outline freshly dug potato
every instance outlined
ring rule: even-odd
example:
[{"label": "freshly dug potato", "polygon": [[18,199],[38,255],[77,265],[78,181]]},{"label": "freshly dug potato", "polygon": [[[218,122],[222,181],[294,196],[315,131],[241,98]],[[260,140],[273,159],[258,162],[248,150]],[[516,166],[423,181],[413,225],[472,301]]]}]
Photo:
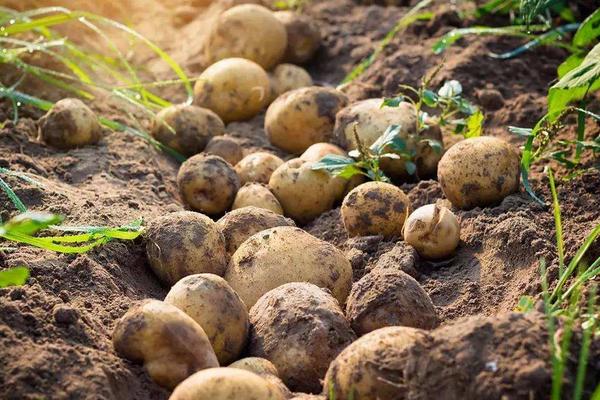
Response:
[{"label": "freshly dug potato", "polygon": [[232,57],[238,57],[254,61],[267,70],[279,63],[283,58],[287,45],[287,34],[285,26],[276,18],[270,10],[263,6],[252,4],[235,6],[224,12],[219,16],[209,32],[206,44],[206,55],[209,61],[213,62]]},{"label": "freshly dug potato", "polygon": [[102,130],[97,117],[93,111],[79,99],[71,98],[65,98],[55,103],[45,116],[41,118],[39,122],[40,130],[40,139],[49,145],[61,149],[70,149],[96,143],[100,140]]},{"label": "freshly dug potato", "polygon": [[234,254],[226,271],[225,278],[236,292],[240,295],[247,307],[251,308],[262,295],[271,290],[286,283],[295,282],[308,282],[330,290],[334,296],[341,304],[345,304],[346,298],[350,290],[352,277],[352,267],[341,251],[331,244],[323,241],[296,227],[276,227],[259,232],[252,236],[243,243]]},{"label": "freshly dug potato", "polygon": [[433,259],[437,259],[446,257],[452,254],[460,242],[460,225],[457,218],[448,208],[435,204],[430,204],[421,207],[412,212],[406,220],[403,231],[403,235],[405,242],[413,246],[422,257]]},{"label": "freshly dug potato", "polygon": [[317,162],[327,155],[333,154],[334,155],[346,156],[347,154],[344,150],[340,148],[340,147],[330,143],[315,143],[306,149],[299,158],[305,161]]},{"label": "freshly dug potato", "polygon": [[320,46],[321,42],[321,36],[319,28],[315,22],[308,16],[290,11],[278,11],[273,14],[284,25],[287,32],[287,46],[284,57],[287,62],[298,64],[303,64],[311,59]]},{"label": "freshly dug potato", "polygon": [[354,284],[348,298],[346,309],[346,315],[354,331],[359,335],[363,335],[377,329],[389,326],[405,326],[423,329],[434,329],[439,323],[435,308],[428,295],[414,278],[402,271],[391,269],[376,269],[372,272],[367,274]]},{"label": "freshly dug potato", "polygon": [[270,88],[269,77],[261,66],[252,61],[241,58],[228,58],[217,62],[206,69],[200,76],[194,87],[194,101],[196,105],[207,108],[215,112],[225,123],[249,119],[259,113],[266,105],[270,98]]},{"label": "freshly dug potato", "polygon": [[463,209],[470,209],[476,207],[483,207],[499,203],[507,196],[519,190],[520,159],[518,154],[510,144],[501,139],[487,136],[464,139],[450,148],[443,156],[438,167],[438,179],[445,195],[454,206]]},{"label": "freshly dug potato", "polygon": [[263,375],[272,375],[278,377],[279,375],[278,371],[274,364],[270,361],[264,358],[258,357],[246,357],[235,362],[229,365],[230,368],[237,368],[252,372],[262,376]]},{"label": "freshly dug potato", "polygon": [[239,189],[232,206],[232,210],[252,206],[268,210],[280,215],[283,215],[283,210],[279,202],[273,193],[269,190],[267,186],[259,183],[248,183]]},{"label": "freshly dug potato", "polygon": [[273,386],[270,382],[256,374],[241,369],[233,368],[211,368],[196,373],[177,386],[168,400],[284,400],[285,398],[278,389]]},{"label": "freshly dug potato", "polygon": [[238,358],[245,346],[248,337],[249,327],[247,308],[240,298],[224,279],[214,274],[196,274],[185,277],[177,282],[171,289],[165,298],[165,302],[175,306],[183,311],[198,323],[203,328],[209,339],[220,365],[228,364]]},{"label": "freshly dug potato", "polygon": [[331,361],[348,345],[356,338],[352,331],[336,299],[322,289],[310,283],[297,282],[282,285],[268,292],[260,298],[250,311],[251,327],[251,335],[248,350],[249,354],[269,359],[277,368],[284,383],[292,390],[316,393],[321,391],[322,387],[320,381],[324,376]]},{"label": "freshly dug potato", "polygon": [[160,142],[184,155],[189,156],[199,153],[204,150],[207,144],[212,137],[224,134],[224,123],[215,113],[210,110],[191,105],[182,104],[165,108],[157,114],[150,131],[151,135]]},{"label": "freshly dug potato", "polygon": [[215,155],[221,157],[231,165],[236,165],[243,157],[243,150],[239,143],[232,137],[227,135],[213,137],[210,141],[209,141],[204,151],[209,154]]},{"label": "freshly dug potato", "polygon": [[216,223],[206,216],[199,213],[187,211],[182,211],[158,217],[149,224],[146,234],[146,251],[149,264],[154,272],[165,285],[171,286],[184,277],[189,275],[201,273],[211,273],[222,276],[227,266],[228,258],[224,237]]},{"label": "freshly dug potato", "polygon": [[113,345],[119,355],[130,360],[143,363],[151,378],[160,385],[171,389],[195,372],[207,368],[219,367],[217,358],[203,329],[190,317],[176,307],[157,300],[146,300],[131,308],[117,323],[113,332]]},{"label": "freshly dug potato", "polygon": [[248,155],[235,165],[235,170],[239,177],[242,185],[249,182],[255,182],[268,184],[271,175],[279,166],[283,164],[283,160],[275,155],[267,152],[256,152]]},{"label": "freshly dug potato", "polygon": [[225,238],[228,253],[232,255],[246,239],[255,234],[266,229],[273,228],[279,226],[295,226],[293,220],[265,209],[250,206],[234,210],[228,213],[216,222]]},{"label": "freshly dug potato", "polygon": [[311,77],[306,70],[301,67],[291,64],[279,64],[274,70],[270,76],[271,88],[271,101],[273,101],[282,94],[300,88],[312,86],[313,82]]},{"label": "freshly dug potato", "polygon": [[350,236],[360,236],[381,235],[388,237],[401,235],[403,226],[410,211],[410,200],[400,188],[388,183],[372,181],[362,184],[353,189],[344,199],[341,209],[342,220],[347,231]]},{"label": "freshly dug potato", "polygon": [[211,215],[216,215],[221,214],[230,208],[232,203],[240,186],[239,178],[230,164],[220,157],[201,153],[190,158],[183,163],[180,168],[177,177],[177,182],[180,194],[185,203],[195,210]]},{"label": "freshly dug potato", "polygon": [[404,372],[409,361],[408,351],[415,342],[425,340],[428,336],[426,332],[418,329],[406,327],[386,327],[371,332],[363,336],[344,349],[331,364],[325,378],[323,390],[326,395],[332,389],[336,399],[376,400],[387,399],[400,399],[405,398],[405,388],[402,384]]},{"label": "freshly dug potato", "polygon": [[347,104],[347,97],[342,93],[332,88],[316,87],[308,87],[290,91],[277,98],[268,108],[265,117],[265,130],[268,138],[272,144],[290,153],[300,154],[306,150],[310,145],[321,142],[328,142],[332,134],[336,113]]}]

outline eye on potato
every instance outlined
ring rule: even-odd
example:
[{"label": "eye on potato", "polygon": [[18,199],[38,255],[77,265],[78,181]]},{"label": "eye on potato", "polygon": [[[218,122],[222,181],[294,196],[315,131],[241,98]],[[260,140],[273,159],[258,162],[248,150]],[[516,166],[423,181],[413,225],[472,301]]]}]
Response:
[{"label": "eye on potato", "polygon": [[281,205],[275,196],[266,185],[255,183],[248,183],[239,189],[232,206],[232,210],[251,206],[268,210],[280,215],[284,214]]},{"label": "eye on potato", "polygon": [[65,98],[55,103],[53,107],[40,120],[40,139],[49,145],[57,148],[65,150],[96,143],[100,140],[102,130],[97,117],[93,111],[79,99],[71,98]]},{"label": "eye on potato", "polygon": [[221,157],[231,165],[236,165],[243,157],[243,150],[239,143],[233,137],[226,135],[221,136],[216,136],[211,139],[204,150],[207,153]]},{"label": "eye on potato", "polygon": [[219,367],[217,358],[203,329],[190,317],[176,307],[157,300],[146,300],[132,308],[117,322],[113,332],[113,345],[119,355],[130,360],[143,363],[151,378],[160,385],[171,389],[194,372],[207,368]]},{"label": "eye on potato", "polygon": [[311,77],[306,70],[301,67],[291,64],[279,64],[270,75],[271,89],[271,102],[284,93],[300,88],[312,86],[313,82]]},{"label": "eye on potato", "polygon": [[338,146],[330,143],[315,143],[307,148],[304,152],[300,157],[300,159],[310,162],[317,162],[327,155],[331,154],[336,155],[347,156],[346,152]]},{"label": "eye on potato", "polygon": [[454,206],[463,209],[488,206],[500,203],[505,197],[519,190],[520,163],[519,156],[512,146],[502,139],[488,136],[481,136],[460,141],[449,149],[442,158],[438,166],[438,179],[445,195]]},{"label": "eye on potato", "polygon": [[341,251],[331,244],[323,241],[296,227],[276,227],[259,232],[247,239],[237,250],[233,255],[224,277],[236,292],[240,295],[247,307],[251,308],[262,295],[271,290],[286,283],[295,282],[309,282],[321,287],[329,289],[340,304],[345,304],[346,298],[350,290],[352,278],[352,267]]},{"label": "eye on potato", "polygon": [[322,289],[312,284],[299,282],[285,284],[274,289],[262,296],[250,310],[251,334],[248,350],[249,354],[269,359],[276,366],[283,381],[291,390],[317,393],[321,391],[321,380],[324,376],[331,361],[338,355],[340,351],[356,338],[345,318],[343,313],[334,297]]},{"label": "eye on potato", "polygon": [[268,75],[262,67],[254,62],[243,58],[226,58],[211,65],[201,74],[194,87],[194,104],[214,111],[225,123],[244,120],[254,117],[265,107],[270,98],[270,84]]},{"label": "eye on potato", "polygon": [[290,91],[277,98],[267,109],[264,127],[269,141],[274,145],[290,153],[299,154],[305,151],[310,145],[321,142],[328,142],[331,137],[337,112],[347,104],[347,97],[342,93],[332,88],[316,87],[308,87]]},{"label": "eye on potato", "polygon": [[430,204],[421,207],[412,212],[406,220],[403,231],[403,235],[405,242],[413,246],[422,257],[433,259],[437,259],[447,257],[453,253],[460,241],[460,225],[457,218],[448,208],[435,204]]},{"label": "eye on potato", "polygon": [[321,45],[321,34],[318,26],[309,16],[289,11],[278,11],[273,14],[285,27],[287,34],[287,45],[284,57],[285,61],[296,64],[303,64],[311,59]]},{"label": "eye on potato", "polygon": [[255,182],[268,184],[271,175],[279,166],[283,164],[283,160],[275,155],[267,152],[256,152],[248,155],[236,164],[234,168],[240,179],[242,185],[249,182]]}]

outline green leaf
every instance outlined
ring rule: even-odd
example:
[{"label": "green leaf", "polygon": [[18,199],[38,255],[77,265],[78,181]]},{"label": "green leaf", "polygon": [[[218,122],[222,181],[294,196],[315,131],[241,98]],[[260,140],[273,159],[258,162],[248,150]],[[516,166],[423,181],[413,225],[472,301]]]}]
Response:
[{"label": "green leaf", "polygon": [[438,95],[434,92],[428,89],[425,89],[423,93],[422,99],[425,104],[430,107],[434,107],[437,105],[438,99]]},{"label": "green leaf", "polygon": [[598,8],[582,22],[579,28],[575,34],[572,41],[573,45],[580,47],[586,47],[590,44],[595,42],[600,35],[600,8]]},{"label": "green leaf", "polygon": [[405,97],[401,95],[391,98],[386,98],[384,99],[380,108],[386,107],[398,107],[405,99]]},{"label": "green leaf", "polygon": [[335,154],[328,154],[323,157],[319,162],[315,163],[312,167],[313,170],[325,169],[333,167],[344,167],[347,165],[354,164],[355,160],[349,157],[344,156]]},{"label": "green leaf", "polygon": [[570,55],[567,59],[560,64],[557,70],[558,78],[561,78],[569,72],[579,66],[583,61],[586,55],[578,53]]},{"label": "green leaf", "polygon": [[337,172],[334,172],[334,175],[343,178],[347,180],[352,178],[352,177],[356,175],[363,174],[363,171],[355,165],[351,164],[353,165],[348,165],[342,169]]},{"label": "green leaf", "polygon": [[11,268],[4,270],[0,271],[0,288],[4,288],[10,286],[20,286],[25,284],[30,275],[29,269],[23,266]]},{"label": "green leaf", "polygon": [[390,125],[382,135],[370,146],[370,150],[376,154],[380,154],[384,151],[385,147],[389,145],[399,133],[402,125]]},{"label": "green leaf", "polygon": [[522,296],[519,300],[515,311],[524,313],[528,313],[534,309],[535,302],[533,297],[531,296]]},{"label": "green leaf", "polygon": [[521,26],[511,26],[495,28],[482,26],[475,27],[455,29],[445,35],[434,44],[432,49],[435,54],[439,54],[445,51],[449,47],[462,38],[469,35],[506,35],[524,37],[530,36],[521,31],[525,28]]},{"label": "green leaf", "polygon": [[479,110],[476,112],[467,119],[467,130],[464,134],[464,138],[469,138],[481,136],[483,128],[484,114]]},{"label": "green leaf", "polygon": [[36,212],[25,212],[11,219],[0,228],[0,235],[5,234],[13,234],[32,235],[45,228],[59,223],[64,219],[60,216],[46,213]]}]

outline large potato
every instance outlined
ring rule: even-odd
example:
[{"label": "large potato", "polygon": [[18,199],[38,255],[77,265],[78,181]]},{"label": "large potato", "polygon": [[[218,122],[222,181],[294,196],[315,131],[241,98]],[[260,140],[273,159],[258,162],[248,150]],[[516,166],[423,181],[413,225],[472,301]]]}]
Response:
[{"label": "large potato", "polygon": [[40,139],[52,146],[61,149],[70,149],[96,143],[100,139],[102,130],[97,117],[93,111],[79,99],[71,98],[65,98],[55,103],[45,116],[41,118],[39,122],[40,130]]},{"label": "large potato", "polygon": [[228,258],[224,238],[216,223],[206,216],[199,213],[187,211],[182,211],[158,217],[149,224],[146,234],[146,251],[149,263],[153,271],[165,285],[172,286],[184,276],[201,273],[212,273],[222,276],[227,266]]},{"label": "large potato", "polygon": [[276,368],[269,360],[258,357],[248,357],[237,361],[228,366],[231,368],[238,368],[252,372],[260,376],[268,381],[280,391],[283,397],[287,399],[292,396],[291,392],[279,377],[279,374]]},{"label": "large potato", "polygon": [[458,219],[448,208],[435,204],[430,204],[421,207],[412,212],[406,220],[403,231],[403,235],[405,242],[413,246],[422,257],[433,259],[437,259],[446,257],[452,254],[460,242],[460,225]]},{"label": "large potato", "polygon": [[347,153],[342,149],[340,147],[330,143],[316,143],[308,147],[300,157],[301,160],[308,161],[317,162],[327,155],[334,155],[347,156]]},{"label": "large potato", "polygon": [[321,391],[321,380],[324,376],[331,361],[348,345],[356,338],[352,331],[337,301],[327,292],[311,283],[285,283],[262,296],[250,310],[251,334],[248,350],[249,354],[269,359],[277,368],[282,379],[291,390],[317,393]]},{"label": "large potato", "polygon": [[270,84],[268,75],[261,66],[249,60],[238,58],[228,58],[217,62],[206,69],[200,76],[194,87],[195,104],[212,110],[225,122],[237,121],[249,119],[259,113],[266,105],[270,98]]},{"label": "large potato", "polygon": [[255,183],[248,183],[239,189],[232,206],[232,210],[251,206],[268,210],[280,215],[284,213],[280,203],[275,196],[266,185]]},{"label": "large potato", "polygon": [[143,363],[151,378],[160,385],[172,389],[179,383],[195,372],[207,368],[219,367],[217,358],[203,329],[190,317],[176,307],[157,300],[146,300],[132,308],[117,322],[113,334],[113,345],[118,354],[130,360]]},{"label": "large potato", "polygon": [[248,155],[236,164],[234,168],[240,179],[242,185],[249,182],[255,182],[267,184],[272,174],[279,166],[283,164],[283,160],[275,155],[267,152],[256,152]]},{"label": "large potato", "polygon": [[282,94],[300,88],[312,86],[313,82],[311,77],[306,70],[301,67],[291,64],[280,64],[275,68],[270,76],[271,88],[271,101],[273,101]]},{"label": "large potato", "polygon": [[209,154],[215,155],[221,157],[231,165],[236,165],[243,157],[243,152],[242,148],[236,139],[227,135],[213,137],[210,141],[209,141],[204,151]]},{"label": "large potato", "polygon": [[252,4],[245,4],[230,8],[219,16],[210,30],[206,44],[206,56],[211,63],[227,58],[234,57],[244,58],[256,62],[264,68],[269,69],[279,63],[283,57],[287,46],[287,32],[283,24],[274,16],[272,12],[263,6]]},{"label": "large potato", "polygon": [[316,87],[308,87],[294,90],[283,94],[272,103],[267,110],[265,118],[265,131],[272,144],[290,153],[301,154],[312,144],[322,142],[327,142],[331,139],[336,115],[339,110],[347,104],[347,99],[344,94],[332,88]]},{"label": "large potato", "polygon": [[451,147],[443,156],[438,167],[438,179],[445,195],[453,205],[462,209],[469,209],[475,207],[482,207],[497,204],[508,195],[518,191],[519,187],[520,162],[519,156],[513,147],[502,139],[487,136],[465,139]]},{"label": "large potato", "polygon": [[287,62],[298,64],[303,64],[311,59],[320,46],[321,42],[321,36],[319,28],[315,22],[309,16],[289,11],[278,11],[273,14],[284,25],[287,32],[287,46],[284,57]]},{"label": "large potato", "polygon": [[267,292],[283,284],[293,282],[309,282],[321,287],[329,289],[340,304],[345,304],[346,298],[350,290],[352,277],[352,267],[341,251],[331,244],[318,239],[299,228],[291,227],[276,227],[258,233],[252,236],[242,244],[234,254],[226,271],[225,278],[241,297],[249,308],[253,306],[260,297]]}]

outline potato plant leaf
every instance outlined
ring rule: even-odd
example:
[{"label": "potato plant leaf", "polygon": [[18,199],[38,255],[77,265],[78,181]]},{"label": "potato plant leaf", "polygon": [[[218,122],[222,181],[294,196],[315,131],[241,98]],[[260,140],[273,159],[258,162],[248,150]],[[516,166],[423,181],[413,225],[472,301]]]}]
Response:
[{"label": "potato plant leaf", "polygon": [[582,22],[579,28],[575,34],[572,41],[573,45],[579,47],[583,48],[596,41],[600,36],[600,8],[598,8]]},{"label": "potato plant leaf", "polygon": [[481,136],[482,131],[483,127],[484,115],[480,110],[478,110],[468,118],[466,123],[467,125],[467,131],[463,134],[465,138],[469,138]]},{"label": "potato plant leaf", "polygon": [[0,288],[4,288],[10,286],[20,286],[25,284],[30,274],[29,269],[23,266],[19,266],[0,271]]}]

